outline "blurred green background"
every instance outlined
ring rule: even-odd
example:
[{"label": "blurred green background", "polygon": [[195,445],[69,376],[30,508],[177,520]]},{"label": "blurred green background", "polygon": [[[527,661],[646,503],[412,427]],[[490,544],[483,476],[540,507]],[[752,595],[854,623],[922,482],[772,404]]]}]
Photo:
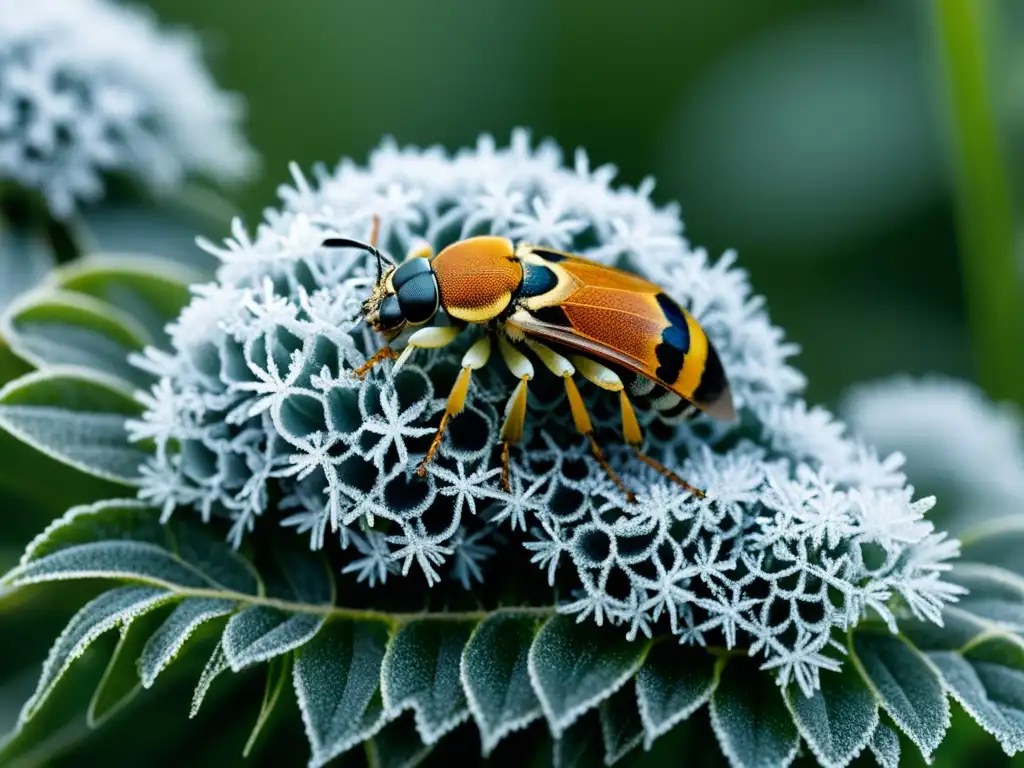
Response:
[{"label": "blurred green background", "polygon": [[[795,363],[809,376],[808,401],[833,406],[847,385],[898,372],[939,372],[974,380],[978,372],[977,329],[969,327],[964,278],[977,254],[963,254],[958,237],[958,200],[935,10],[943,0],[630,0],[520,0],[512,2],[297,0],[148,0],[163,22],[191,27],[201,34],[216,80],[248,100],[247,132],[263,159],[262,176],[234,196],[252,230],[296,160],[304,169],[350,156],[361,163],[385,134],[409,144],[471,145],[483,131],[505,144],[513,127],[528,126],[537,140],[551,136],[569,153],[583,146],[594,164],[617,165],[619,182],[634,185],[654,175],[657,203],[679,202],[689,241],[716,256],[734,247],[776,322],[804,350]],[[980,180],[1008,184],[1008,199],[1024,176],[1024,2],[977,0],[987,10],[983,55],[989,71],[987,96],[1008,178]],[[999,747],[960,715],[955,730],[938,754],[938,765],[1001,764]],[[42,659],[51,639],[81,599],[65,594],[43,609],[46,637],[19,639],[17,654]],[[164,750],[139,734],[119,747],[159,765]],[[109,755],[112,744],[98,733],[85,753],[57,765],[89,765],[89,756]],[[0,701],[21,701],[34,684],[34,669],[22,679],[6,683]],[[1020,371],[1020,380],[999,382],[999,393],[1021,391],[1020,347],[1007,349],[1008,371]],[[212,737],[209,719],[204,730],[188,731],[179,707],[167,725],[183,738]],[[230,743],[212,759],[234,765],[239,744]],[[1019,281],[1023,264],[1018,247],[1012,271]],[[0,715],[5,726],[17,713],[9,705]]]}]

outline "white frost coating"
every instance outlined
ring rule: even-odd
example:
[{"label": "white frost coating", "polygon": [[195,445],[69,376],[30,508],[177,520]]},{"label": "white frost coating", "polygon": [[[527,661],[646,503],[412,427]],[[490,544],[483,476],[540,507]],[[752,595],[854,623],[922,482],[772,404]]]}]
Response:
[{"label": "white frost coating", "polygon": [[[129,426],[135,439],[153,438],[157,457],[146,467],[141,495],[171,514],[181,506],[230,516],[236,545],[280,495],[288,517],[282,522],[309,537],[310,547],[338,546],[352,554],[345,570],[372,585],[416,568],[429,583],[514,577],[485,568],[491,549],[524,546],[561,595],[574,595],[561,609],[584,620],[621,625],[630,636],[672,631],[685,643],[746,647],[785,683],[795,680],[808,693],[817,688],[819,669],[838,669],[843,654],[831,637],[873,610],[895,626],[890,603],[898,598],[918,615],[933,620],[958,591],[940,580],[959,547],[924,518],[934,499],[914,500],[897,455],[884,458],[850,437],[830,413],[802,402],[803,376],[787,362],[797,349],[782,338],[730,252],[717,260],[686,242],[676,209],[654,207],[651,181],[636,189],[612,186],[613,168],[592,168],[582,151],[568,168],[553,143],[532,146],[527,132],[516,131],[509,147],[499,148],[489,136],[456,155],[383,144],[362,167],[346,159],[334,171],[318,166],[311,181],[293,167],[294,185],[281,187],[282,208],[268,211],[253,235],[236,222],[224,245],[203,244],[222,260],[217,282],[197,287],[193,301],[170,327],[171,350],[149,350],[135,362],[159,378],[150,391],[139,395],[146,415]],[[649,412],[636,414],[647,429],[648,452],[709,494],[699,501],[639,463],[621,443],[617,396],[577,379],[610,461],[639,499],[628,506],[573,428],[563,384],[543,364],[534,368],[524,446],[512,451],[511,492],[501,489],[496,451],[499,426],[514,380],[499,360],[474,373],[464,412],[453,420],[424,481],[411,472],[427,449],[463,355],[477,337],[472,329],[443,350],[420,350],[393,380],[386,361],[360,382],[351,372],[381,345],[356,317],[377,270],[363,252],[320,248],[324,236],[367,238],[374,213],[381,217],[381,247],[395,259],[424,237],[436,250],[461,237],[484,232],[524,238],[638,272],[669,289],[700,320],[721,354],[742,422],[720,426],[702,418],[677,426],[652,425]]]},{"label": "white frost coating", "polygon": [[243,177],[253,168],[254,155],[237,127],[243,111],[239,98],[220,91],[202,63],[196,38],[182,30],[161,31],[151,13],[108,0],[0,0],[0,181],[13,181],[43,193],[54,215],[65,218],[74,212],[77,203],[102,197],[104,173],[124,173],[159,191],[178,187],[191,172],[229,181]]},{"label": "white frost coating", "polygon": [[895,377],[856,386],[847,393],[841,409],[854,430],[881,449],[902,451],[907,457],[907,471],[919,482],[940,483],[957,492],[961,499],[991,518],[1001,513],[1019,513],[1024,499],[1024,414],[1009,404],[994,404],[980,388],[968,382],[936,375],[919,378]]}]

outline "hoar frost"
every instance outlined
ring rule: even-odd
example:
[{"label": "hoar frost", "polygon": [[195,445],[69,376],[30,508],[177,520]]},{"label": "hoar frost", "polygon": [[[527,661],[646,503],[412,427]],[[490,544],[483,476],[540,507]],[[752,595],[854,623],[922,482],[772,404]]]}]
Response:
[{"label": "hoar frost", "polygon": [[182,31],[161,31],[149,13],[108,0],[0,0],[0,182],[9,180],[42,193],[54,215],[62,218],[72,214],[78,201],[92,201],[103,195],[102,173],[124,173],[159,191],[179,186],[187,174],[196,173],[231,181],[249,172],[255,158],[238,129],[242,103],[219,90],[202,64],[196,39]]},{"label": "hoar frost", "polygon": [[[849,437],[832,415],[799,399],[805,380],[787,361],[797,351],[771,322],[731,252],[715,260],[683,239],[677,209],[654,207],[650,180],[635,188],[613,185],[613,167],[592,168],[581,151],[570,168],[551,142],[534,148],[521,130],[506,149],[483,136],[475,148],[450,155],[439,149],[402,149],[386,141],[363,167],[345,160],[334,171],[318,166],[311,182],[294,168],[294,185],[281,188],[282,208],[268,212],[252,237],[238,222],[224,246],[203,245],[222,260],[217,282],[195,288],[194,300],[170,328],[172,350],[150,350],[136,362],[159,378],[142,400],[146,415],[130,425],[133,437],[157,443],[141,494],[170,514],[180,506],[230,518],[236,545],[261,517],[298,530],[314,549],[337,545],[350,557],[342,572],[372,585],[417,572],[431,585],[446,577],[471,588],[474,581],[509,577],[487,569],[487,558],[500,547],[517,547],[567,599],[558,609],[588,621],[619,624],[630,637],[671,630],[681,642],[745,648],[786,682],[795,679],[808,694],[817,687],[819,670],[839,668],[842,647],[832,636],[873,610],[895,628],[894,605],[933,622],[958,590],[940,580],[958,546],[923,518],[934,499],[914,499],[895,456],[885,459]],[[742,421],[724,426],[704,418],[669,426],[640,411],[650,454],[708,493],[697,499],[640,463],[620,442],[617,400],[580,380],[603,447],[639,503],[628,504],[572,427],[561,383],[536,366],[524,445],[512,453],[511,492],[502,490],[496,450],[499,426],[513,381],[500,364],[490,364],[473,379],[465,411],[453,421],[425,481],[413,472],[431,440],[473,329],[445,350],[418,351],[393,379],[387,362],[360,382],[351,372],[381,345],[356,315],[373,282],[375,268],[363,255],[320,248],[325,236],[368,237],[373,215],[381,216],[381,246],[395,259],[424,238],[437,250],[459,238],[488,232],[568,251],[639,273],[666,288],[701,322],[721,355]]]}]

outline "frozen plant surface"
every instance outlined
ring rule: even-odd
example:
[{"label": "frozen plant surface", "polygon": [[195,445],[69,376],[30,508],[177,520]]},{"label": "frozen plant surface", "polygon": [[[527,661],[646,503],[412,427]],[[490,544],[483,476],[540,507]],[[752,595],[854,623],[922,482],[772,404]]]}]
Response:
[{"label": "frozen plant surface", "polygon": [[0,0],[0,182],[11,181],[42,193],[55,216],[67,217],[79,202],[98,199],[103,193],[103,173],[123,173],[158,191],[179,186],[188,174],[197,173],[224,180],[240,178],[251,169],[254,157],[238,128],[243,106],[237,98],[219,90],[202,63],[196,38],[185,32],[161,30],[150,13],[109,0]]},{"label": "frozen plant surface", "polygon": [[1019,410],[1007,404],[994,404],[975,384],[943,376],[916,377],[901,376],[858,385],[847,392],[841,410],[855,432],[879,447],[893,449],[897,446],[908,456],[907,470],[917,478],[950,486],[990,517],[997,511],[1018,513],[1024,498],[1024,418]]},{"label": "frozen plant surface", "polygon": [[[613,167],[592,167],[582,151],[567,166],[558,148],[517,131],[506,148],[484,135],[475,147],[454,154],[382,144],[363,167],[346,159],[334,170],[318,166],[309,180],[298,171],[252,236],[238,222],[223,246],[204,245],[222,260],[216,283],[196,287],[194,300],[171,327],[172,349],[150,351],[135,361],[159,378],[141,398],[146,414],[129,426],[134,439],[153,439],[157,447],[140,494],[170,514],[229,515],[235,544],[257,525],[284,525],[307,537],[311,548],[340,547],[349,558],[344,572],[371,585],[408,575],[430,585],[451,578],[471,589],[475,581],[508,577],[487,569],[487,558],[499,547],[519,547],[566,599],[558,608],[585,621],[618,624],[629,637],[671,631],[684,643],[746,648],[785,683],[795,680],[807,694],[817,688],[820,669],[838,669],[843,652],[832,635],[874,610],[895,628],[894,603],[933,622],[958,589],[940,580],[959,547],[924,518],[934,499],[916,499],[900,471],[901,456],[885,458],[847,436],[833,416],[800,400],[804,377],[787,362],[797,349],[782,338],[730,252],[715,260],[683,239],[678,211],[651,203],[652,181],[633,188],[613,185]],[[562,386],[536,369],[524,447],[513,452],[511,493],[502,491],[495,448],[511,377],[494,362],[474,377],[465,413],[454,420],[425,481],[412,473],[433,435],[463,351],[476,335],[442,350],[417,353],[393,379],[386,363],[361,382],[350,373],[381,344],[356,317],[375,270],[360,254],[319,248],[326,235],[367,238],[374,213],[382,219],[381,244],[397,260],[421,237],[437,248],[471,234],[496,233],[574,252],[642,274],[671,291],[700,320],[721,354],[743,421],[726,428],[704,419],[667,426],[642,413],[650,453],[708,492],[701,501],[649,471],[619,445],[617,400],[580,384],[614,467],[639,496],[628,505],[568,422]]]}]

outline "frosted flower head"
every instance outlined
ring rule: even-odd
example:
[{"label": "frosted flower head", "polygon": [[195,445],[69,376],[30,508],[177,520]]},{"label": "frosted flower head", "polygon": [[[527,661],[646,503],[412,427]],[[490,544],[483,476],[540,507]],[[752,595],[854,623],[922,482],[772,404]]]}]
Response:
[{"label": "frosted flower head", "polygon": [[243,106],[237,98],[219,90],[202,63],[196,39],[183,31],[162,31],[148,12],[107,0],[0,0],[0,179],[41,191],[55,216],[69,216],[79,202],[96,200],[102,195],[104,174],[124,174],[159,192],[179,185],[188,174],[200,174],[222,180],[235,180],[249,173],[255,157],[238,128]]},{"label": "frosted flower head", "polygon": [[933,374],[922,378],[898,377],[856,386],[847,393],[841,410],[856,432],[880,448],[903,451],[907,457],[907,469],[917,482],[927,482],[948,490],[958,503],[961,516],[975,511],[990,517],[1003,513],[1018,513],[1024,500],[1024,418],[1013,406],[993,403],[975,384]]},{"label": "frosted flower head", "polygon": [[[685,241],[676,208],[654,206],[650,181],[635,189],[612,185],[613,167],[592,168],[582,151],[568,167],[555,144],[532,146],[527,133],[518,130],[507,148],[484,136],[474,148],[450,155],[439,149],[402,149],[386,141],[363,167],[346,160],[333,170],[319,166],[310,181],[298,171],[252,236],[238,222],[223,246],[204,245],[222,261],[216,282],[197,288],[191,304],[170,328],[170,353],[149,352],[137,362],[160,379],[142,398],[147,413],[129,426],[136,439],[153,439],[157,449],[141,493],[171,516],[181,507],[230,519],[235,544],[258,526],[286,525],[306,537],[311,547],[340,550],[344,575],[372,586],[408,577],[429,585],[502,580],[509,572],[487,567],[494,552],[515,549],[562,598],[560,609],[587,621],[618,624],[629,637],[673,632],[684,643],[746,648],[785,682],[813,691],[821,669],[837,669],[841,656],[832,637],[870,612],[895,625],[896,607],[933,620],[957,591],[939,579],[958,549],[924,518],[933,500],[916,498],[899,471],[900,457],[884,458],[845,435],[843,424],[799,399],[805,379],[788,361],[797,350],[782,338],[731,252],[716,259]],[[374,215],[381,217],[380,247],[395,261],[424,240],[436,249],[471,235],[494,233],[572,252],[635,272],[663,286],[701,322],[721,356],[741,420],[730,426],[699,417],[680,423],[663,423],[649,410],[639,412],[649,454],[708,492],[705,499],[684,493],[622,446],[617,398],[581,380],[579,385],[611,464],[638,496],[630,505],[571,426],[563,384],[536,364],[524,442],[512,452],[510,491],[499,482],[498,431],[515,379],[496,362],[475,373],[464,412],[452,422],[425,479],[412,472],[431,442],[463,354],[480,330],[472,327],[448,348],[417,351],[395,376],[386,362],[361,381],[352,372],[383,344],[357,316],[376,278],[376,265],[364,254],[319,247],[326,236],[366,239]]]}]

